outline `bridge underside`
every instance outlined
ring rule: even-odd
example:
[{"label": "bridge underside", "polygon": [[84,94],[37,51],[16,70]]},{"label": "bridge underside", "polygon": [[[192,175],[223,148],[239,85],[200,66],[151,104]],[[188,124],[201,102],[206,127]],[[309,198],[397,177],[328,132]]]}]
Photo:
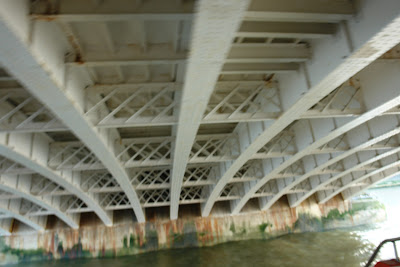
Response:
[{"label": "bridge underside", "polygon": [[182,216],[181,210],[196,210],[198,216],[228,215],[268,209],[282,197],[292,208],[313,196],[321,204],[340,194],[345,201],[381,180],[400,174],[400,1],[361,1],[279,0],[128,0],[2,0],[0,5],[0,223],[2,235],[11,234],[15,221],[40,232],[57,222],[79,229],[83,217],[95,217],[108,226],[113,225],[117,213],[130,212],[137,222],[144,222],[156,213],[168,213],[172,221]]}]

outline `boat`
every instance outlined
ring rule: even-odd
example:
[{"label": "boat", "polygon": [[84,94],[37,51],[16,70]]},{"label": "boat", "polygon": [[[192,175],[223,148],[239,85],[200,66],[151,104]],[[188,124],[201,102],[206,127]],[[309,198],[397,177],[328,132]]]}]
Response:
[{"label": "boat", "polygon": [[366,267],[370,267],[371,265],[374,261],[380,250],[386,243],[390,243],[390,241],[393,245],[394,250],[395,258],[387,260],[378,261],[374,266],[375,267],[383,267],[396,266],[400,266],[400,261],[398,255],[396,244],[396,241],[400,241],[400,237],[396,237],[398,238],[387,239],[382,241],[374,251],[374,252],[365,266]]}]

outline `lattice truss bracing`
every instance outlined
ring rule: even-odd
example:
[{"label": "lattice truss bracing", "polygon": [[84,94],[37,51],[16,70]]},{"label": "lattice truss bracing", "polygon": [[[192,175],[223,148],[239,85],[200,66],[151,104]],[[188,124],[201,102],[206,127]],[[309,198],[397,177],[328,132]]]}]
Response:
[{"label": "lattice truss bracing", "polygon": [[[62,124],[50,111],[19,85],[17,81],[10,79],[11,80],[3,83],[5,87],[8,83],[10,85],[0,90],[0,132],[35,132],[58,131],[67,129]],[[0,69],[0,73],[5,73],[4,70]],[[12,77],[7,75],[2,77]]]},{"label": "lattice truss bracing", "polygon": [[[144,126],[173,125],[178,123],[177,115],[173,112],[179,105],[179,100],[175,99],[175,95],[182,90],[181,85],[177,83],[144,83],[142,84],[116,85],[115,86],[95,85],[87,89],[87,93],[89,101],[87,110],[85,115],[91,118],[94,124],[101,128]],[[280,106],[277,85],[273,83],[259,82],[247,82],[219,82],[211,96],[202,120],[202,124],[246,121],[249,120],[269,120],[276,119],[280,114],[281,109]]]},{"label": "lattice truss bracing", "polygon": [[400,3],[388,0],[383,6],[376,1],[333,1],[305,0],[301,7],[293,0],[201,0],[197,1],[156,0],[130,1],[120,0],[85,1],[76,0],[17,0],[0,2],[0,64],[0,225],[7,225],[13,220],[21,221],[37,230],[44,230],[48,215],[57,217],[71,227],[78,228],[81,213],[95,213],[105,225],[113,225],[113,211],[133,209],[138,222],[145,222],[146,210],[156,207],[169,208],[171,219],[176,219],[180,205],[200,206],[202,216],[213,215],[214,204],[229,207],[231,214],[240,213],[249,201],[259,204],[260,210],[269,209],[279,198],[286,197],[290,206],[295,207],[311,196],[322,204],[338,194],[347,199],[385,178],[395,176],[400,170],[400,96],[398,90],[399,79]]},{"label": "lattice truss bracing", "polygon": [[[170,171],[170,167],[152,167],[150,168],[137,168],[131,171],[131,182],[133,187],[139,192],[141,204],[144,208],[148,207],[165,206],[169,206],[169,192],[171,175]],[[102,171],[90,171],[85,177],[81,185],[84,190],[95,193],[102,193],[101,205],[107,210],[125,209],[129,208],[129,201],[124,194],[117,182],[109,173]],[[214,165],[195,165],[187,168],[184,179],[180,200],[180,204],[188,204],[197,203],[205,201],[202,195],[202,189],[206,186],[215,183]]]}]

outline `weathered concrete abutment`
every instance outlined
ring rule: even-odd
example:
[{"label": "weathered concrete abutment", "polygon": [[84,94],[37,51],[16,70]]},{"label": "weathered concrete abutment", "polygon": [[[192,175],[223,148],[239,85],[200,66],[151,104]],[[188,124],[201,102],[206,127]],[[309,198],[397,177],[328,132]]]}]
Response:
[{"label": "weathered concrete abutment", "polygon": [[289,208],[288,204],[282,199],[267,211],[259,212],[249,212],[244,214],[232,216],[213,216],[205,218],[188,214],[187,217],[172,221],[158,217],[145,223],[138,223],[131,220],[125,214],[119,217],[120,222],[111,227],[106,227],[99,222],[84,226],[76,230],[58,225],[52,230],[33,233],[21,232],[8,237],[3,237],[1,241],[1,263],[15,263],[23,261],[62,259],[61,258],[71,259],[83,257],[114,257],[170,248],[197,247],[208,246],[230,241],[260,238],[270,238],[293,232],[320,231],[342,227],[350,227],[372,222],[385,216],[384,210],[380,209],[380,205],[357,207],[351,207],[352,204],[337,197],[324,204],[318,205],[313,197],[295,208]]}]

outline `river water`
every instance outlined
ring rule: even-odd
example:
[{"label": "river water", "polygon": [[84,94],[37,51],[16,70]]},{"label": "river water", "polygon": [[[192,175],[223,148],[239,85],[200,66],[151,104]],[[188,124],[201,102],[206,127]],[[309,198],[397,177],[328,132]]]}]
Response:
[{"label": "river water", "polygon": [[[398,210],[400,206],[400,187],[387,188],[370,190],[379,200],[385,204],[389,220],[373,229],[346,230],[315,233],[292,234],[271,240],[253,240],[233,242],[206,248],[190,248],[169,250],[146,253],[134,256],[122,257],[115,259],[98,259],[66,261],[42,262],[17,265],[26,267],[30,266],[45,267],[49,266],[58,267],[63,266],[112,267],[139,266],[149,267],[158,266],[162,267],[173,266],[188,266],[192,267],[203,266],[285,266],[302,266],[306,267],[315,266],[321,267],[340,266],[346,267],[363,266],[377,244],[384,239],[400,236],[400,214]],[[393,258],[393,248],[386,247],[381,254],[382,258]]]}]

